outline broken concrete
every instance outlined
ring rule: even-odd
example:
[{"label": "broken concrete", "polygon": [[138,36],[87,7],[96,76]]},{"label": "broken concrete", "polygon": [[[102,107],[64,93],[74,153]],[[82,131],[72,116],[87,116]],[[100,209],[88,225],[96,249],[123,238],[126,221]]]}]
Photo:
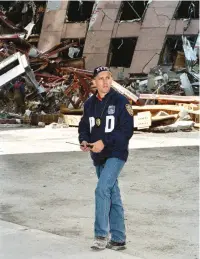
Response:
[{"label": "broken concrete", "polygon": [[194,95],[194,92],[191,85],[187,75],[186,73],[182,73],[184,74],[180,75],[181,85],[184,90],[184,91],[187,96],[191,96]]},{"label": "broken concrete", "polygon": [[192,121],[177,121],[173,124],[172,124],[164,126],[159,126],[151,129],[152,132],[166,132],[164,133],[171,132],[184,131],[188,131],[192,130],[193,127],[195,123]]}]

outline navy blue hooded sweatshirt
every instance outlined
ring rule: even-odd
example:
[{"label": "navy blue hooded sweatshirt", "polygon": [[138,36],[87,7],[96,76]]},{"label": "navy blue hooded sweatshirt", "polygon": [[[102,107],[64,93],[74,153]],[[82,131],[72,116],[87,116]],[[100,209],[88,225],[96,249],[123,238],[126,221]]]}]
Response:
[{"label": "navy blue hooded sweatshirt", "polygon": [[[99,140],[102,140],[105,146],[103,150],[99,153],[91,152],[91,156],[93,160],[95,166],[105,163],[106,159],[115,157],[120,159],[126,161],[128,157],[128,147],[129,141],[133,134],[133,116],[129,115],[128,109],[130,105],[128,101],[124,96],[112,89],[111,89],[107,95],[100,101],[96,94],[94,95],[87,100],[84,105],[84,113],[81,119],[79,126],[79,142],[86,141],[90,144]],[[101,119],[101,124],[98,128],[95,122],[96,117]]]}]

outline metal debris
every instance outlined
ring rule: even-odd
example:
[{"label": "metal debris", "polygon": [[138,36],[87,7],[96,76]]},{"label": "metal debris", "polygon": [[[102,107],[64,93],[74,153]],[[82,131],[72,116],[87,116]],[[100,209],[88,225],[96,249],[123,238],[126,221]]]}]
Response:
[{"label": "metal debris", "polygon": [[[95,93],[96,89],[92,86],[92,72],[85,70],[85,58],[79,56],[81,52],[81,48],[80,41],[72,40],[74,41],[66,40],[60,43],[48,50],[42,53],[35,46],[31,45],[35,38],[38,39],[42,17],[44,13],[44,7],[38,3],[34,4],[33,1],[25,2],[17,1],[8,10],[0,9],[0,21],[2,25],[0,39],[0,112],[1,123],[10,120],[14,121],[19,120],[25,123],[33,124],[42,127],[46,124],[56,123],[62,118],[64,124],[69,125],[77,126],[83,110],[83,105],[89,96]],[[164,127],[191,118],[195,125],[199,125],[199,120],[197,119],[199,108],[194,111],[181,107],[188,112],[187,116],[180,116],[180,106],[177,104],[198,105],[200,100],[199,96],[199,68],[198,64],[199,36],[193,48],[186,36],[182,36],[182,43],[183,47],[182,51],[177,51],[176,57],[171,67],[155,66],[148,75],[132,75],[123,81],[117,82],[113,81],[112,87],[127,97],[133,107],[136,129],[154,130],[158,127]],[[25,113],[11,116],[9,114],[15,113],[14,92],[14,86],[17,80],[25,80],[25,101],[26,109]],[[93,13],[89,29],[91,29],[96,18],[100,10],[98,0],[93,7]],[[19,13],[26,16],[27,20],[19,21]],[[139,20],[141,19],[133,7],[131,7]],[[123,45],[123,41],[119,44],[119,48]],[[190,124],[191,128],[194,124]]]}]

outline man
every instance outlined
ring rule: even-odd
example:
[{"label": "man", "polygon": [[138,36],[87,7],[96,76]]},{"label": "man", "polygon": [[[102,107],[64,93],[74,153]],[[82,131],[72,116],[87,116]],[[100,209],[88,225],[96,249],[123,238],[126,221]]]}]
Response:
[{"label": "man", "polygon": [[[97,93],[88,99],[85,103],[83,116],[79,125],[79,143],[80,141],[82,151],[90,151],[96,170],[98,181],[95,193],[95,239],[92,248],[96,250],[101,250],[107,248],[116,250],[125,249],[126,241],[124,218],[124,213],[117,179],[128,157],[128,147],[129,141],[133,133],[133,117],[131,113],[132,110],[128,101],[124,96],[111,89],[112,79],[112,75],[107,67],[98,67],[94,70],[93,79],[93,83],[97,89]],[[111,240],[108,242],[109,231],[111,235]]]}]

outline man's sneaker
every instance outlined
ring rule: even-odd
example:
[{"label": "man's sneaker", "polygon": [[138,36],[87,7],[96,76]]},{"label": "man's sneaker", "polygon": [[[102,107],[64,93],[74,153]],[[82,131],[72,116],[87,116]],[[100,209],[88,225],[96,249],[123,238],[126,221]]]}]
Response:
[{"label": "man's sneaker", "polygon": [[107,237],[95,237],[95,239],[92,246],[90,247],[94,250],[104,250],[106,248],[107,244]]},{"label": "man's sneaker", "polygon": [[107,243],[107,248],[110,249],[117,251],[126,249],[126,242],[117,242],[110,240],[112,241],[109,241],[108,245]]}]

